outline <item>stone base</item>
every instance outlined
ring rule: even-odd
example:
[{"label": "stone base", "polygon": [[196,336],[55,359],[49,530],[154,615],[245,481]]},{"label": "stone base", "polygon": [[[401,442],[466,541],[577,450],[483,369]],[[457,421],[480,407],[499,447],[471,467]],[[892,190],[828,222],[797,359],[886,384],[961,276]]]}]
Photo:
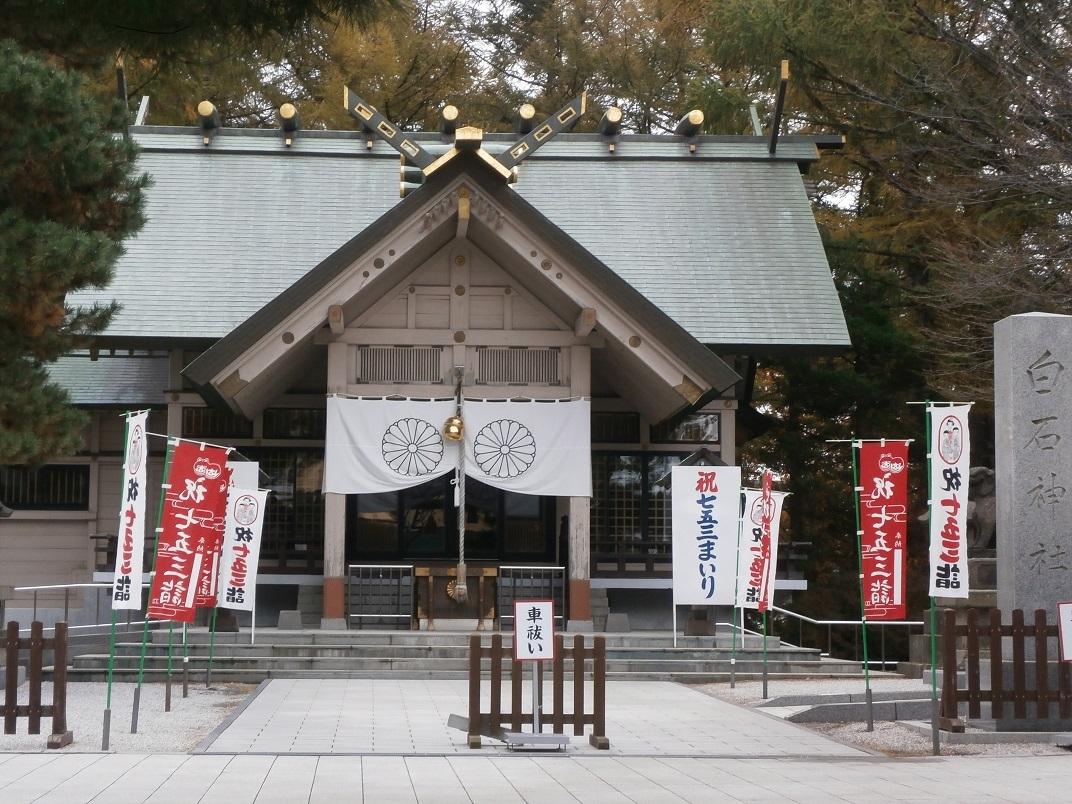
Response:
[{"label": "stone base", "polygon": [[621,613],[615,613],[611,612],[607,617],[605,628],[605,632],[618,633],[628,633],[630,630],[629,614]]},{"label": "stone base", "polygon": [[347,630],[347,623],[345,618],[325,618],[320,619],[320,630]]},{"label": "stone base", "polygon": [[281,610],[279,613],[277,628],[281,630],[302,630],[301,612],[297,610]]},{"label": "stone base", "polygon": [[576,620],[572,619],[567,621],[566,630],[568,632],[583,633],[590,633],[594,632],[594,625],[592,620]]},{"label": "stone base", "polygon": [[73,741],[73,732],[68,731],[61,734],[52,734],[48,736],[46,744],[48,749],[59,749],[71,744]]},{"label": "stone base", "polygon": [[239,625],[234,611],[227,609],[217,609],[215,629],[217,633],[235,633],[239,632]]}]

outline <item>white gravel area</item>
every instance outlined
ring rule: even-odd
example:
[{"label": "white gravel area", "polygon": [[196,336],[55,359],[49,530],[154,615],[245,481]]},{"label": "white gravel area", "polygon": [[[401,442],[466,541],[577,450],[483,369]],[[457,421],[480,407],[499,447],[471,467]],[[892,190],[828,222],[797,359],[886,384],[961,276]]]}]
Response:
[{"label": "white gravel area", "polygon": [[[160,683],[147,683],[142,686],[138,734],[130,734],[130,727],[135,683],[115,683],[112,690],[110,751],[118,753],[187,753],[216,728],[255,689],[255,685],[221,683],[208,690],[202,684],[191,684],[188,698],[182,699],[181,683],[173,683],[171,713],[164,712],[165,687]],[[73,732],[74,742],[62,750],[69,752],[99,752],[101,748],[107,684],[101,682],[80,682],[68,684],[67,727]],[[47,737],[51,730],[51,718],[42,718],[40,735],[27,735],[27,720],[19,718],[16,735],[0,735],[0,752],[26,752],[45,751]],[[46,683],[42,691],[44,704],[51,702],[51,686]],[[20,703],[26,703],[28,684],[20,686]]]},{"label": "white gravel area", "polygon": [[[890,756],[930,756],[932,752],[932,739],[896,722],[876,721],[873,732],[866,732],[866,723],[803,723],[799,725],[843,743]],[[863,680],[822,678],[768,681],[768,700],[784,696],[856,693],[862,695],[866,692]],[[1011,744],[942,744],[941,755],[976,755],[1009,756],[1069,754],[1065,750],[1048,743],[1015,743]],[[713,683],[699,686],[704,692],[732,703],[755,708],[762,703],[762,682],[745,681],[737,683],[733,690],[728,683]],[[931,691],[929,676],[925,680],[896,677],[871,677],[871,688],[873,692]]]}]

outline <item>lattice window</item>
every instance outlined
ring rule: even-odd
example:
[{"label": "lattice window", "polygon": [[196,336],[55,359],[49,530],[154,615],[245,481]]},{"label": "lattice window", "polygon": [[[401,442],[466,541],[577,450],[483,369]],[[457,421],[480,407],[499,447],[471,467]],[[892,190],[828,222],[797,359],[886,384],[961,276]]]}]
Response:
[{"label": "lattice window", "polygon": [[400,346],[371,345],[358,347],[357,383],[381,383],[402,384],[407,383],[428,384],[441,382],[443,375],[443,346]]},{"label": "lattice window", "polygon": [[26,466],[0,466],[0,501],[14,509],[45,510],[88,510],[89,496],[90,466],[86,464],[69,464],[65,465],[48,465],[33,469]]},{"label": "lattice window", "polygon": [[263,434],[265,438],[282,439],[321,439],[325,438],[326,418],[326,410],[322,408],[268,408],[263,413]]},{"label": "lattice window", "polygon": [[225,438],[251,438],[253,431],[252,422],[238,414],[213,408],[199,407],[184,407],[182,411],[182,437],[216,439]]},{"label": "lattice window", "polygon": [[476,385],[558,385],[562,384],[561,359],[562,353],[559,347],[509,347],[488,346],[476,348],[477,360]]}]

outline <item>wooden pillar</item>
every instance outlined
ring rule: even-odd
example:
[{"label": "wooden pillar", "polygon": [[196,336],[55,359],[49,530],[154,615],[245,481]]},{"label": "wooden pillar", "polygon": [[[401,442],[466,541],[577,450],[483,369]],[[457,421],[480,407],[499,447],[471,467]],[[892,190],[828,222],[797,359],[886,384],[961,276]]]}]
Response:
[{"label": "wooden pillar", "polygon": [[[345,602],[345,519],[346,495],[333,493],[324,493],[324,562],[322,629],[346,629]],[[327,389],[329,393],[340,393],[346,390],[347,343],[333,342],[328,345]]]},{"label": "wooden pillar", "polygon": [[[593,629],[591,608],[590,559],[590,497],[569,497],[569,608],[567,630],[589,631]],[[570,372],[571,394],[575,396],[588,396],[591,392],[591,349],[587,346],[572,346],[570,350]]]}]

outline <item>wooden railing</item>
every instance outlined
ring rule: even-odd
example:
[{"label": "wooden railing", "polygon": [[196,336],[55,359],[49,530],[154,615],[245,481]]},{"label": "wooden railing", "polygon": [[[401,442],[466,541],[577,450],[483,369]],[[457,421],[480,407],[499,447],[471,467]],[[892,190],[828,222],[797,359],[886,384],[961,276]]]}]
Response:
[{"label": "wooden railing", "polygon": [[[545,713],[541,722],[550,724],[554,734],[563,734],[567,725],[572,726],[574,736],[584,735],[585,725],[592,725],[589,742],[598,749],[609,749],[609,741],[606,735],[606,645],[604,637],[594,637],[592,647],[585,647],[583,634],[574,635],[573,648],[565,648],[563,635],[555,634],[555,657],[552,663],[552,706],[549,714]],[[523,663],[504,652],[502,634],[493,634],[490,647],[483,647],[481,635],[470,636],[468,743],[470,748],[480,748],[482,734],[489,734],[507,728],[519,733],[524,725],[534,724],[533,712],[523,713],[522,688]],[[481,712],[481,668],[483,659],[490,659],[490,712]],[[591,712],[585,712],[585,668],[587,660],[592,662],[593,696]],[[567,660],[571,663],[573,677],[572,712],[565,712],[565,672]],[[510,703],[508,710],[503,708],[502,691],[504,657],[509,661]]]},{"label": "wooden railing", "polygon": [[[991,609],[988,613],[980,610],[976,618],[969,612],[966,624],[957,626],[955,611],[946,612],[942,637],[942,691],[939,724],[945,730],[962,731],[965,725],[959,718],[959,703],[967,702],[969,718],[982,718],[982,702],[991,703],[991,716],[996,720],[1007,720],[1007,708],[1012,707],[1012,720],[1046,721],[1050,719],[1051,704],[1056,706],[1058,717],[1064,720],[1072,718],[1072,665],[1057,658],[1058,625],[1047,624],[1047,611],[1040,609],[1035,612],[1033,625],[1026,627],[1023,610],[1013,610],[1011,625],[1003,625],[1000,609]],[[957,638],[964,638],[966,643],[965,673],[966,689],[958,688]],[[984,640],[988,641],[990,677],[989,689],[983,688],[980,671],[982,662],[980,644]],[[1011,689],[1005,689],[1005,667],[1010,664],[1003,645],[1003,639],[1011,639]],[[1028,685],[1027,642],[1030,638],[1033,642],[1034,684]],[[1050,689],[1051,669],[1057,680],[1056,689]],[[1030,712],[1027,704],[1035,704]]]},{"label": "wooden railing", "polygon": [[[5,697],[0,712],[4,720],[4,734],[16,734],[17,718],[27,718],[28,734],[40,735],[41,717],[52,717],[52,731],[47,741],[48,748],[60,748],[71,743],[74,737],[66,726],[67,625],[64,621],[56,624],[54,638],[48,639],[43,638],[43,622],[37,621],[32,622],[30,638],[20,638],[18,622],[7,623],[5,645]],[[54,655],[52,705],[42,705],[41,701],[44,652],[51,649]],[[18,705],[18,686],[19,656],[21,650],[29,650],[28,684],[28,704]]]}]

